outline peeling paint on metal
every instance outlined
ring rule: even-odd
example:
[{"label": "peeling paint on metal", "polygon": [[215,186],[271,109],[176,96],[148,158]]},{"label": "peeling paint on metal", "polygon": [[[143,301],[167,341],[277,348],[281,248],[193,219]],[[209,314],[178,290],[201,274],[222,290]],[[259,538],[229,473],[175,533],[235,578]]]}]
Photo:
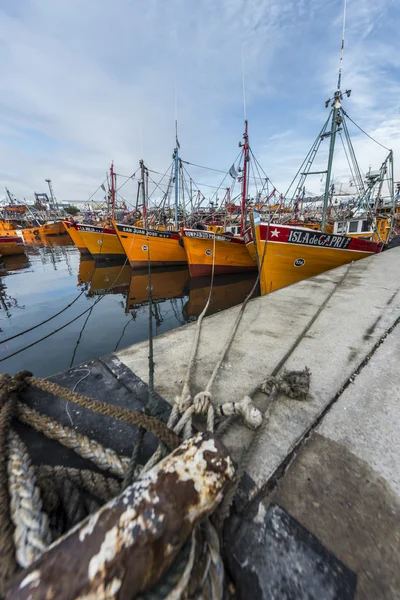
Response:
[{"label": "peeling paint on metal", "polygon": [[25,574],[26,588],[14,587],[8,598],[22,600],[55,597],[59,600],[97,598],[127,600],[154,584],[169,567],[199,519],[213,511],[222,498],[226,484],[234,478],[234,468],[225,448],[211,433],[201,433],[188,440],[120,495],[101,508],[96,514],[85,521],[46,551],[32,567],[31,573]]},{"label": "peeling paint on metal", "polygon": [[26,576],[23,580],[20,585],[20,589],[30,584],[33,584],[32,587],[37,587],[39,584],[40,575],[40,571],[39,570],[35,570]]}]

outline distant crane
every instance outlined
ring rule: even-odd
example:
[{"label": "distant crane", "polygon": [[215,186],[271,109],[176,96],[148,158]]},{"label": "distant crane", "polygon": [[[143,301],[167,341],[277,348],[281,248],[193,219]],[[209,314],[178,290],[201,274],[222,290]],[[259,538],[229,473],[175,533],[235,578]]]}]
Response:
[{"label": "distant crane", "polygon": [[58,212],[59,209],[57,201],[54,195],[52,186],[51,179],[47,179],[45,180],[48,184],[51,200],[53,211],[54,209]]}]

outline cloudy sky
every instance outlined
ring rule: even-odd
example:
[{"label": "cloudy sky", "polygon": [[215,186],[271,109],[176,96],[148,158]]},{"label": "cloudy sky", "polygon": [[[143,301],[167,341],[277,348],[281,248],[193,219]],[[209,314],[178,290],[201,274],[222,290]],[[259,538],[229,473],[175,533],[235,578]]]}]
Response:
[{"label": "cloudy sky", "polygon": [[[44,178],[51,178],[59,200],[86,200],[102,181],[112,159],[118,173],[129,175],[135,171],[142,156],[150,168],[164,172],[170,163],[174,144],[174,121],[177,112],[182,158],[194,163],[227,170],[236,157],[243,128],[242,54],[244,58],[247,108],[251,145],[263,168],[278,188],[284,191],[328,115],[324,104],[336,87],[342,24],[342,0],[113,0],[0,0],[1,83],[0,166],[1,190],[7,185],[17,197],[32,199],[34,190],[45,191]],[[399,0],[348,0],[343,87],[352,89],[352,97],[346,101],[346,110],[359,125],[387,146],[400,151],[400,59],[398,25],[400,18]],[[379,167],[387,152],[354,130],[354,143],[362,170]],[[213,192],[203,184],[219,185],[221,174],[191,168],[191,173],[207,196]],[[340,152],[333,171],[337,180],[350,181],[344,157]],[[310,190],[319,193],[322,184],[319,180],[309,184]],[[135,197],[133,187],[126,186],[127,199]]]}]

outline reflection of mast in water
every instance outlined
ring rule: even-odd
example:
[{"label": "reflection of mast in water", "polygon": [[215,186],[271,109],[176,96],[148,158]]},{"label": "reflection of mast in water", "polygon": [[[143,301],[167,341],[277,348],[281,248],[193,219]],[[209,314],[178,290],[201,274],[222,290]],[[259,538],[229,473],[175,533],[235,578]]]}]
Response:
[{"label": "reflection of mast in water", "polygon": [[14,298],[6,294],[6,285],[0,280],[0,304],[6,314],[7,318],[11,318],[12,314],[9,309],[17,308],[22,310],[26,309],[24,305],[23,306],[19,305],[17,299]]},{"label": "reflection of mast in water", "polygon": [[[152,269],[151,278],[152,276],[152,297],[153,305],[158,304],[171,299],[182,298],[185,294],[186,285],[189,278],[188,268],[184,266],[179,268],[158,270],[157,268]],[[148,270],[134,270],[131,277],[129,291],[126,304],[126,313],[130,312],[132,308],[135,309],[148,305]],[[158,308],[158,313],[154,315],[156,319],[161,318],[161,314]]]},{"label": "reflection of mast in water", "polygon": [[[213,286],[210,305],[206,315],[210,315],[220,311],[242,303],[250,292],[254,284],[256,277],[254,273],[243,273],[234,275],[221,275],[215,276]],[[200,314],[204,308],[209,294],[210,286],[210,277],[191,279],[190,284],[189,298],[183,309],[183,316],[186,321],[196,319]],[[258,290],[252,297],[259,295]]]}]

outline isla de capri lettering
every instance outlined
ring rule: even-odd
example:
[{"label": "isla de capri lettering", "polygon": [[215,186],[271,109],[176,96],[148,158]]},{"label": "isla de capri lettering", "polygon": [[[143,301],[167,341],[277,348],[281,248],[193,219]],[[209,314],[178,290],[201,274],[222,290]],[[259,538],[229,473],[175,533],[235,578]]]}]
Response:
[{"label": "isla de capri lettering", "polygon": [[288,237],[288,242],[290,243],[330,248],[339,249],[344,249],[348,248],[353,238],[343,236],[331,235],[320,232],[315,232],[291,230]]}]

